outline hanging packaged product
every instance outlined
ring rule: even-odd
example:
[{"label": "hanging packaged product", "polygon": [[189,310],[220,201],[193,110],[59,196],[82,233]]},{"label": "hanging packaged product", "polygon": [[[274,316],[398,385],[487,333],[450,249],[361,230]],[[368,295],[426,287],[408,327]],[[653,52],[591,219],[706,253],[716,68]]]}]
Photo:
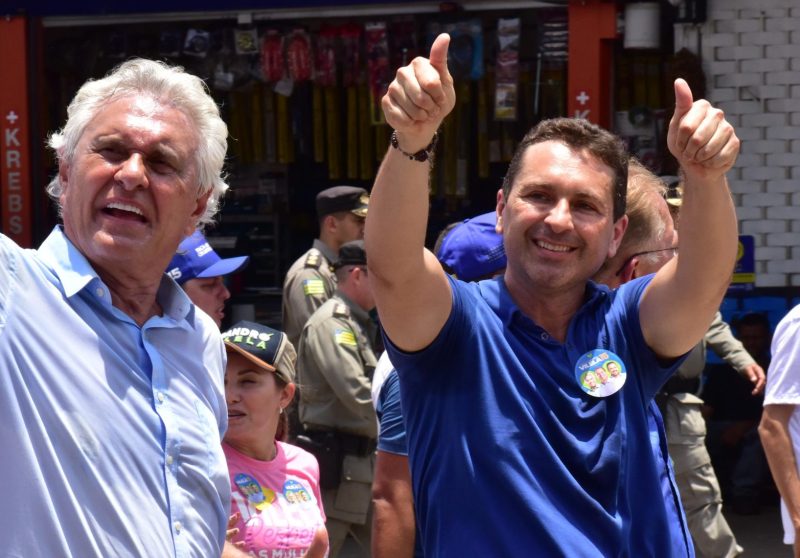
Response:
[{"label": "hanging packaged product", "polygon": [[386,92],[390,83],[389,56],[387,29],[386,22],[367,22],[365,26],[365,43],[367,58],[368,81],[370,94],[370,108],[371,122],[376,125],[385,122],[383,112],[381,108],[381,99]]},{"label": "hanging packaged product", "polygon": [[234,32],[234,36],[235,50],[237,55],[250,55],[257,54],[259,50],[258,45],[258,38],[256,28],[251,28],[249,29],[236,29]]},{"label": "hanging packaged product", "polygon": [[283,38],[276,29],[267,29],[261,40],[260,65],[265,81],[272,83],[277,82],[283,78],[285,71],[283,52]]},{"label": "hanging packaged product", "polygon": [[208,31],[193,29],[188,29],[183,47],[183,54],[200,58],[205,58],[210,47],[210,35]]},{"label": "hanging packaged product", "polygon": [[519,65],[520,19],[516,18],[504,19],[500,18],[498,22],[498,51],[496,65],[495,88],[495,119],[500,120],[512,121],[516,120],[518,111]]},{"label": "hanging packaged product", "polygon": [[361,27],[356,24],[348,24],[340,27],[339,32],[342,47],[343,75],[343,86],[346,87],[357,84],[360,76],[360,47]]},{"label": "hanging packaged product", "polygon": [[312,76],[312,63],[311,42],[308,33],[302,29],[298,28],[291,31],[286,40],[286,60],[289,77],[295,82],[302,82],[310,80]]},{"label": "hanging packaged product", "polygon": [[[343,63],[343,83],[345,90],[345,126],[342,130],[341,114],[342,110],[341,99],[337,99],[337,104],[334,109],[335,115],[328,112],[329,126],[329,140],[342,146],[334,152],[329,145],[329,151],[332,155],[329,159],[329,173],[332,179],[334,173],[340,176],[344,173],[348,177],[357,177],[358,167],[358,115],[357,90],[359,82],[363,80],[360,62],[360,49],[361,27],[355,24],[351,24],[340,27],[340,35],[342,43]],[[343,171],[341,165],[342,155],[346,164]],[[336,132],[333,136],[330,126],[335,126]],[[340,149],[347,149],[344,155]],[[330,108],[326,104],[326,112]],[[344,133],[345,141],[341,140]]]},{"label": "hanging packaged product", "polygon": [[407,18],[395,20],[390,23],[390,35],[391,43],[390,48],[392,60],[391,65],[392,68],[399,68],[408,64],[417,56],[420,54],[417,42],[416,23],[412,16]]},{"label": "hanging packaged product", "polygon": [[336,44],[337,30],[333,27],[324,25],[317,36],[315,54],[314,82],[323,87],[335,86],[337,81],[336,52]]},{"label": "hanging packaged product", "polygon": [[477,80],[484,76],[483,43],[482,25],[479,18],[442,24],[435,22],[430,22],[426,27],[426,40],[429,48],[436,36],[443,32],[449,33],[451,39],[448,54],[448,69],[456,81],[464,79]]}]

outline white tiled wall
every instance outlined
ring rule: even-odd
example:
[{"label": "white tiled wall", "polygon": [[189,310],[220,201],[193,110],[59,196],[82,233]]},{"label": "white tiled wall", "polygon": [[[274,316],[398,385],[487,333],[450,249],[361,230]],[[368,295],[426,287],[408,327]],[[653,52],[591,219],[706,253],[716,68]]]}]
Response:
[{"label": "white tiled wall", "polygon": [[742,140],[741,154],[729,177],[740,223],[740,233],[755,236],[757,287],[800,285],[800,0],[762,0],[756,4],[750,0],[708,0],[708,21],[701,27],[675,26],[676,50],[684,46],[696,52],[699,47],[707,80],[709,100],[724,110]]}]

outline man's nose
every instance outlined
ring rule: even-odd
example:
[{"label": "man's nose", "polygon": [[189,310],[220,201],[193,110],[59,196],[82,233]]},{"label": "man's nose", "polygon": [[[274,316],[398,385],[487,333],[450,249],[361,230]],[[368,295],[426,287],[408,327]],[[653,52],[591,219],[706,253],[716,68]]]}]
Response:
[{"label": "man's nose", "polygon": [[564,199],[560,199],[551,208],[545,220],[551,227],[553,230],[559,232],[571,229],[573,226],[570,205],[568,200]]},{"label": "man's nose", "polygon": [[147,186],[147,175],[144,162],[143,157],[140,153],[131,153],[123,162],[115,175],[115,179],[123,184],[126,189],[134,189],[138,187],[143,187]]}]

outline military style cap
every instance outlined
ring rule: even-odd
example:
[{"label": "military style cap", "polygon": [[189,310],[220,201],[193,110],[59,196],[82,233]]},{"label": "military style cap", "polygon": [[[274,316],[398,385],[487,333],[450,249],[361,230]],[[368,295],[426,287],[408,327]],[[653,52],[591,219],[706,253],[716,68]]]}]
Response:
[{"label": "military style cap", "polygon": [[340,247],[337,261],[333,265],[335,270],[347,265],[367,265],[367,256],[364,248],[364,244],[363,240],[356,240],[344,244]]},{"label": "military style cap", "polygon": [[489,212],[466,220],[456,226],[447,233],[436,256],[442,263],[454,273],[457,278],[467,281],[472,281],[491,276],[507,267],[507,259],[504,249],[502,236],[496,232],[496,224],[497,220],[495,212]]},{"label": "military style cap", "polygon": [[293,382],[295,373],[296,350],[284,332],[260,324],[247,321],[240,321],[222,334],[227,352],[235,351],[249,360],[254,364],[273,373],[287,383]]},{"label": "military style cap", "polygon": [[246,265],[249,260],[249,256],[244,256],[222,259],[213,249],[200,231],[195,231],[194,233],[182,241],[167,268],[167,273],[181,285],[190,279],[216,277],[226,275],[237,271]]},{"label": "military style cap", "polygon": [[316,210],[319,218],[337,212],[348,211],[360,217],[366,217],[369,203],[369,194],[365,189],[352,186],[336,186],[324,190],[318,193],[316,197]]}]

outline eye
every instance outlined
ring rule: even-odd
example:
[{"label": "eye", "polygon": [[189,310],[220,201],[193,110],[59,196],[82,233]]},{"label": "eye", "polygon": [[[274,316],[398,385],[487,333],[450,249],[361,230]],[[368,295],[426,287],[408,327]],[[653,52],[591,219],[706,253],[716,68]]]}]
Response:
[{"label": "eye", "polygon": [[598,212],[597,207],[592,203],[588,201],[579,201],[574,204],[574,208],[578,210],[583,211]]},{"label": "eye", "polygon": [[114,146],[106,146],[98,149],[97,152],[104,158],[109,161],[114,162],[119,162],[125,159],[125,152],[118,147]]},{"label": "eye", "polygon": [[530,200],[536,202],[545,202],[550,200],[550,196],[546,193],[541,191],[533,191],[525,196]]},{"label": "eye", "polygon": [[154,159],[149,162],[150,168],[155,172],[159,174],[169,174],[174,172],[174,168],[171,163],[165,160],[161,159]]}]

